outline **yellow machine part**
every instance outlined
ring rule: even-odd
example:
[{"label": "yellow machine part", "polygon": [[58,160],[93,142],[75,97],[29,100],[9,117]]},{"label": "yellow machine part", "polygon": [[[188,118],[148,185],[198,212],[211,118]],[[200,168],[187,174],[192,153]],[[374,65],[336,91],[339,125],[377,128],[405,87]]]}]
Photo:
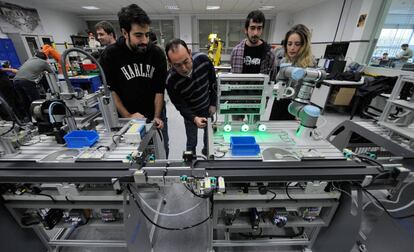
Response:
[{"label": "yellow machine part", "polygon": [[223,43],[220,38],[218,38],[217,34],[210,34],[208,37],[209,43],[210,45],[208,51],[208,56],[209,58],[212,62],[214,66],[219,66],[221,63],[221,55],[223,44]]}]

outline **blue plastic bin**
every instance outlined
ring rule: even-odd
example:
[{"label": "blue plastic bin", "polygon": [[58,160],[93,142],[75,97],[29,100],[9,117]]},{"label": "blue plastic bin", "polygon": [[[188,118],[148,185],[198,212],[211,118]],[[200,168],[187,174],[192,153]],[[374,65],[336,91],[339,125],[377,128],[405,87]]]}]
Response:
[{"label": "blue plastic bin", "polygon": [[98,141],[99,137],[98,133],[95,131],[79,130],[75,130],[65,135],[64,138],[67,144],[68,149],[69,148],[76,148],[89,147],[91,146]]},{"label": "blue plastic bin", "polygon": [[258,144],[256,142],[255,137],[251,136],[234,136],[230,137],[230,142],[231,154],[234,156],[255,156],[260,153],[260,148]]},{"label": "blue plastic bin", "polygon": [[71,77],[69,78],[71,83],[74,87],[77,87],[88,90],[89,93],[93,93],[99,90],[99,89],[101,85],[101,81],[100,76],[74,76],[76,77]]}]

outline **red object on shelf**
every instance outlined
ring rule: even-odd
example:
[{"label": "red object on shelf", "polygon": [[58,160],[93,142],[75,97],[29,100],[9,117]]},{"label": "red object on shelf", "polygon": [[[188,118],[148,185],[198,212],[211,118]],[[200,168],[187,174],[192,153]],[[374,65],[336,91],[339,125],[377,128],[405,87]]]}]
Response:
[{"label": "red object on shelf", "polygon": [[96,64],[83,64],[83,67],[85,71],[96,70],[97,68]]}]

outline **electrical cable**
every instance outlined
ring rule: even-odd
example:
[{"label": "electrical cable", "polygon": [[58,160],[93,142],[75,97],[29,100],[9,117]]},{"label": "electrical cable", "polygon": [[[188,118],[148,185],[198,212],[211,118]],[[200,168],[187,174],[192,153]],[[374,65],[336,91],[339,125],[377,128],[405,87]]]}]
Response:
[{"label": "electrical cable", "polygon": [[69,195],[65,195],[66,202],[67,201],[71,203],[71,204],[75,204],[75,201],[69,199],[68,196]]},{"label": "electrical cable", "polygon": [[180,231],[193,228],[202,224],[206,222],[211,218],[212,218],[213,213],[213,209],[214,201],[212,200],[212,196],[210,199],[211,203],[211,207],[209,216],[203,220],[195,224],[183,227],[175,228],[162,226],[156,223],[150,218],[149,217],[142,208],[134,194],[131,189],[129,184],[127,185],[127,189],[129,192],[129,194],[133,200],[135,204],[143,215],[150,223],[159,228],[172,231]]},{"label": "electrical cable", "polygon": [[[393,201],[389,200],[381,200],[379,201],[384,202],[394,204],[398,203],[400,200],[400,198],[404,190],[409,186],[413,184],[414,184],[414,182],[410,182],[412,183],[408,183],[403,186],[400,190],[397,196],[396,200]],[[368,205],[372,203],[371,201],[367,202],[362,208],[364,210]]]},{"label": "electrical cable", "polygon": [[370,162],[375,164],[381,167],[381,169],[378,169],[382,172],[386,171],[385,170],[384,166],[379,162],[373,159],[366,156],[361,156],[363,155],[356,154],[355,156],[361,159],[362,160]]},{"label": "electrical cable", "polygon": [[0,104],[7,112],[10,116],[10,119],[20,126],[23,126],[28,124],[29,123],[24,123],[20,121],[20,120],[16,115],[13,110],[7,102],[1,95],[0,97]]},{"label": "electrical cable", "polygon": [[7,131],[3,132],[0,136],[1,137],[11,132],[14,128],[16,123],[14,122],[16,121],[12,121],[12,125]]},{"label": "electrical cable", "polygon": [[29,192],[30,194],[35,195],[43,196],[47,197],[51,199],[53,203],[56,203],[56,201],[51,195],[47,194],[39,193]]},{"label": "electrical cable", "polygon": [[[391,211],[386,208],[385,207],[377,197],[376,197],[370,192],[367,189],[363,188],[362,189],[362,190],[377,202],[381,207],[381,209],[385,211],[387,215],[391,217],[393,219],[403,219],[413,217],[414,215],[412,214],[406,216],[402,216],[398,217],[392,215],[391,212],[395,210],[397,210],[398,211],[394,211],[396,212],[402,210],[400,209],[399,210],[395,209],[392,209]],[[404,206],[400,208],[405,208],[403,210],[406,208],[407,208],[413,204],[414,204],[414,200],[405,206]]]},{"label": "electrical cable", "polygon": [[140,199],[143,204],[150,210],[154,213],[162,216],[173,217],[179,216],[187,213],[190,212],[200,206],[203,202],[203,201],[198,202],[197,204],[190,208],[181,212],[177,213],[162,213],[152,208],[142,197],[137,191],[136,193],[137,195]]},{"label": "electrical cable", "polygon": [[120,137],[123,135],[115,134],[112,136],[112,140],[115,145],[117,145],[116,141],[115,141],[114,137]]},{"label": "electrical cable", "polygon": [[345,194],[350,197],[352,201],[358,209],[358,204],[357,202],[350,193],[340,188],[335,186],[335,185],[333,181],[332,185],[334,189],[344,193]]},{"label": "electrical cable", "polygon": [[388,171],[381,173],[375,176],[368,185],[365,186],[365,188],[372,185],[375,181],[381,177],[383,177],[385,175],[389,175],[393,172],[389,171]]},{"label": "electrical cable", "polygon": [[270,199],[266,200],[266,204],[267,203],[274,200],[276,198],[277,194],[274,192],[268,189],[267,188],[267,192],[269,192],[273,194],[274,196]]},{"label": "electrical cable", "polygon": [[297,200],[291,197],[288,190],[289,190],[288,187],[289,187],[289,183],[287,183],[285,187],[285,190],[286,194],[290,200],[292,200],[297,201]]},{"label": "electrical cable", "polygon": [[161,142],[163,142],[163,138],[161,130],[158,128],[156,128],[157,131],[159,135]]}]

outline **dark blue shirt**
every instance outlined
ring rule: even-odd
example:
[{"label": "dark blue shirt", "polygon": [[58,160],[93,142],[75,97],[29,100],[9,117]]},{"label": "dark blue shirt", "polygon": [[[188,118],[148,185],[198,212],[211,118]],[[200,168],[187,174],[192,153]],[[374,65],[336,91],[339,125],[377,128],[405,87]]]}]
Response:
[{"label": "dark blue shirt", "polygon": [[179,74],[172,67],[170,70],[167,78],[166,85],[169,97],[177,109],[186,120],[194,121],[193,120],[195,116],[205,117],[209,116],[208,106],[216,106],[217,99],[215,70],[213,65],[206,55],[198,52],[192,54],[193,66],[193,70],[190,77],[186,77]]}]

